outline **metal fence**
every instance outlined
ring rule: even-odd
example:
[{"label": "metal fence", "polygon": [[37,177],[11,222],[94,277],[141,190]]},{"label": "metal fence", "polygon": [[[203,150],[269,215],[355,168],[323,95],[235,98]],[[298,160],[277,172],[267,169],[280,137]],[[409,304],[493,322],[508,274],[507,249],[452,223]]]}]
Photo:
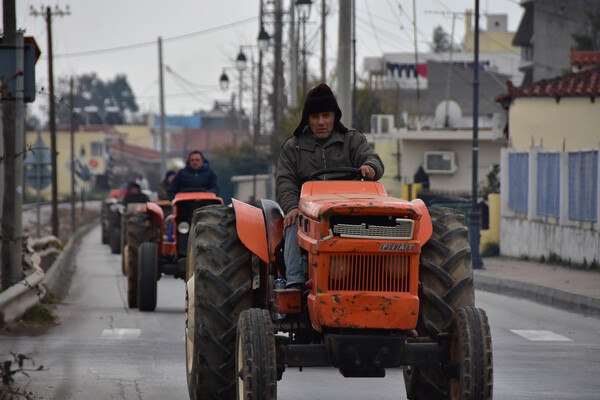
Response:
[{"label": "metal fence", "polygon": [[537,214],[546,218],[551,217],[559,218],[560,212],[560,152],[540,152],[537,156],[537,185],[536,208]]},{"label": "metal fence", "polygon": [[586,150],[588,151],[569,152],[568,157],[569,191],[569,219],[582,222],[597,222],[598,182],[598,150]]},{"label": "metal fence", "polygon": [[526,152],[515,152],[509,154],[509,163],[508,167],[509,179],[509,208],[514,211],[526,213],[528,210],[528,187],[529,165],[529,154]]}]

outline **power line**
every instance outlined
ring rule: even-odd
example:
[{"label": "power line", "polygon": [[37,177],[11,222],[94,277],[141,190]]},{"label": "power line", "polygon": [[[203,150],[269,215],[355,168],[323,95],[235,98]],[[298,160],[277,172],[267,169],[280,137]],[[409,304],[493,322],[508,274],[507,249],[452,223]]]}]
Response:
[{"label": "power line", "polygon": [[[73,57],[77,57],[95,55],[127,50],[152,46],[156,46],[156,40],[139,43],[94,50],[83,51],[59,54],[55,54],[53,58]],[[163,39],[163,42],[171,42],[186,39],[192,37],[220,31],[240,24],[244,24],[255,20],[259,17],[255,16],[227,24],[203,30],[180,35],[169,38]],[[48,58],[46,56],[41,58]]]}]

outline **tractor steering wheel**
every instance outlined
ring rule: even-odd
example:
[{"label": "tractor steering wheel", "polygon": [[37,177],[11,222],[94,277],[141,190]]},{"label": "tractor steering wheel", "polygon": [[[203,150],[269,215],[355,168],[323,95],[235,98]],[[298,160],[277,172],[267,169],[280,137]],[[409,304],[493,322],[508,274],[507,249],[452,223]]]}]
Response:
[{"label": "tractor steering wheel", "polygon": [[318,170],[312,173],[309,178],[309,181],[313,180],[317,177],[325,174],[336,173],[344,173],[351,174],[355,175],[353,179],[347,179],[350,180],[362,180],[362,173],[359,168],[347,167],[332,167],[330,168],[326,168]]}]

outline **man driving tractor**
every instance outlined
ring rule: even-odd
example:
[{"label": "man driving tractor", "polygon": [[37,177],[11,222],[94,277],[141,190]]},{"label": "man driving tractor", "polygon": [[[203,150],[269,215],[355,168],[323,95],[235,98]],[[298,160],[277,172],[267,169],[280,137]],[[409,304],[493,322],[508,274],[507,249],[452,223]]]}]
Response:
[{"label": "man driving tractor", "polygon": [[189,153],[186,165],[183,169],[179,170],[169,187],[168,192],[169,199],[173,200],[176,194],[182,191],[188,191],[193,189],[199,192],[211,192],[218,195],[219,189],[217,176],[210,167],[202,152],[196,150]]},{"label": "man driving tractor", "polygon": [[[284,213],[285,243],[284,255],[286,268],[287,287],[304,288],[304,277],[300,262],[300,251],[297,239],[297,227],[298,206],[301,187],[313,172],[321,169],[335,167],[348,167],[359,168],[364,179],[376,181],[381,178],[384,172],[383,163],[362,134],[355,130],[349,130],[340,122],[342,113],[334,96],[328,85],[321,83],[308,92],[303,108],[302,118],[292,137],[285,142],[278,161],[276,179],[276,193],[281,207]],[[339,173],[334,176],[325,176],[324,179],[345,179]]]}]

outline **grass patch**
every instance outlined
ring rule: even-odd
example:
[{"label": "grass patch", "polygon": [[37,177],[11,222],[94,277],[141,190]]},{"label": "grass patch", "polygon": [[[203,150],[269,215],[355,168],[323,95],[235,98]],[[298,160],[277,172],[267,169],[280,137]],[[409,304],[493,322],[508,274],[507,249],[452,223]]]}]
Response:
[{"label": "grass patch", "polygon": [[583,270],[600,272],[600,265],[597,260],[594,259],[592,262],[588,262],[584,256],[583,263],[575,263],[570,259],[564,259],[559,255],[555,253],[550,253],[547,257],[543,255],[539,258],[539,262],[547,264],[556,265],[573,269],[579,270]]},{"label": "grass patch", "polygon": [[500,254],[499,249],[499,245],[500,244],[496,243],[489,242],[485,244],[481,253],[481,257],[492,257],[497,256]]},{"label": "grass patch", "polygon": [[49,310],[49,309],[39,303],[31,308],[22,316],[21,320],[26,323],[31,324],[51,325],[55,322],[55,318]]}]

